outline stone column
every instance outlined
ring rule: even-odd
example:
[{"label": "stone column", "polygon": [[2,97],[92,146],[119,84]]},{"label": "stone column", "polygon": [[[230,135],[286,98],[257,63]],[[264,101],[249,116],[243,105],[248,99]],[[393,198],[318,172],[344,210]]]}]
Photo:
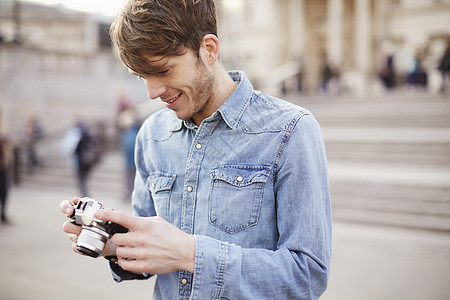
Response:
[{"label": "stone column", "polygon": [[304,0],[290,0],[288,4],[288,13],[287,18],[288,18],[290,34],[289,39],[290,52],[289,54],[291,59],[299,59],[303,55],[302,51],[304,44],[305,29],[304,10]]},{"label": "stone column", "polygon": [[356,70],[359,75],[359,79],[360,81],[356,87],[356,93],[363,94],[367,93],[369,76],[372,64],[371,59],[372,55],[371,38],[372,37],[371,30],[371,0],[355,0],[355,33],[354,37],[355,57],[355,64]]},{"label": "stone column", "polygon": [[327,7],[327,32],[328,36],[327,41],[327,47],[328,59],[332,66],[338,67],[338,68],[342,66],[343,58],[343,44],[344,40],[343,31],[343,15],[344,13],[343,0],[329,0]]}]

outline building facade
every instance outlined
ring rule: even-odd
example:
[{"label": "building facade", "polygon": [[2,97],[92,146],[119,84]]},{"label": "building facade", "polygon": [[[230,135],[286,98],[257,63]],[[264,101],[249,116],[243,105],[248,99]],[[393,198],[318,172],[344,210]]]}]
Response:
[{"label": "building facade", "polygon": [[[434,93],[438,90],[440,76],[436,66],[450,36],[450,0],[216,0],[221,46],[221,59],[227,69],[243,69],[257,88],[278,95],[287,88],[300,88],[303,93],[313,94],[324,90],[324,78],[332,79],[327,92],[334,93],[348,92],[362,95],[382,91],[383,87],[380,77],[388,57],[392,57],[397,86],[402,84],[413,66],[414,59],[420,56],[429,79],[427,88]],[[31,112],[41,118],[49,132],[70,126],[77,117],[94,122],[113,124],[117,108],[117,102],[120,97],[128,97],[135,103],[149,103],[145,86],[128,73],[114,55],[107,32],[111,19],[69,10],[61,6],[45,6],[13,0],[0,0],[0,112],[2,121],[13,136],[18,136],[27,114]]]},{"label": "building facade", "polygon": [[40,120],[48,134],[57,136],[80,120],[93,125],[102,124],[113,135],[119,99],[127,98],[132,103],[141,103],[147,99],[146,87],[124,68],[113,53],[107,30],[111,19],[74,11],[60,6],[46,6],[23,2],[7,0],[0,0],[0,116],[4,127],[16,144],[20,144],[26,120],[29,115],[35,115]]},{"label": "building facade", "polygon": [[[436,64],[446,47],[450,36],[450,0],[445,0],[221,0],[219,4],[219,17],[222,41],[225,45],[223,59],[232,66],[243,66],[252,77],[259,78],[268,76],[279,67],[294,61],[298,63],[302,77],[302,87],[305,92],[314,93],[320,90],[325,66],[329,67],[334,75],[339,77],[340,90],[361,94],[373,93],[380,89],[379,75],[385,64],[387,56],[391,55],[395,62],[394,66],[399,86],[412,67],[414,56],[419,53],[426,57],[425,67],[431,79],[429,89],[435,92],[439,83],[439,75],[436,69]],[[284,78],[290,76],[290,72],[286,70]]]}]

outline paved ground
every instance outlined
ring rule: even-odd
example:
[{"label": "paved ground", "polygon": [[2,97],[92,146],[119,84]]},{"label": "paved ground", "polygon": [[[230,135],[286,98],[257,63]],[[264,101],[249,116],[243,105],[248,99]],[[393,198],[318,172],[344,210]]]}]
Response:
[{"label": "paved ground", "polygon": [[[0,300],[25,300],[82,299],[88,297],[94,299],[150,299],[154,281],[140,281],[117,284],[113,282],[108,272],[106,262],[101,259],[96,260],[79,256],[71,252],[70,243],[60,228],[65,219],[58,209],[59,201],[75,193],[68,187],[67,192],[30,188],[25,185],[12,190],[9,209],[12,225],[0,226],[0,250],[2,261],[0,272]],[[404,300],[424,299],[443,300],[450,299],[450,290],[448,279],[450,275],[450,235],[445,233],[399,229],[335,222],[332,269],[329,288],[322,299],[329,300],[372,300],[391,299]],[[108,206],[129,211],[128,205],[121,200],[112,198],[108,202]]]}]

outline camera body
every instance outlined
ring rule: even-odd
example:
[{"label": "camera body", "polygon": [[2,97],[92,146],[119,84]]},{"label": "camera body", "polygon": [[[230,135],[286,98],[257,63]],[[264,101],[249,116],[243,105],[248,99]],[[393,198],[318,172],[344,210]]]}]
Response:
[{"label": "camera body", "polygon": [[118,224],[111,222],[106,222],[95,218],[94,216],[96,212],[104,208],[102,203],[92,199],[88,200],[80,200],[74,207],[74,212],[69,218],[70,222],[83,227],[77,241],[77,250],[84,254],[94,258],[102,255],[106,242],[116,233],[124,233],[128,232],[128,229]]}]

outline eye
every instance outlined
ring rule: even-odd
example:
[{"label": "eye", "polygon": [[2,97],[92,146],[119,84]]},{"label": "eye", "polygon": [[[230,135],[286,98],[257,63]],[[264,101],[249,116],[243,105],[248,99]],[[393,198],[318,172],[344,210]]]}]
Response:
[{"label": "eye", "polygon": [[158,76],[163,76],[168,74],[169,73],[169,69],[167,69],[157,72]]}]

